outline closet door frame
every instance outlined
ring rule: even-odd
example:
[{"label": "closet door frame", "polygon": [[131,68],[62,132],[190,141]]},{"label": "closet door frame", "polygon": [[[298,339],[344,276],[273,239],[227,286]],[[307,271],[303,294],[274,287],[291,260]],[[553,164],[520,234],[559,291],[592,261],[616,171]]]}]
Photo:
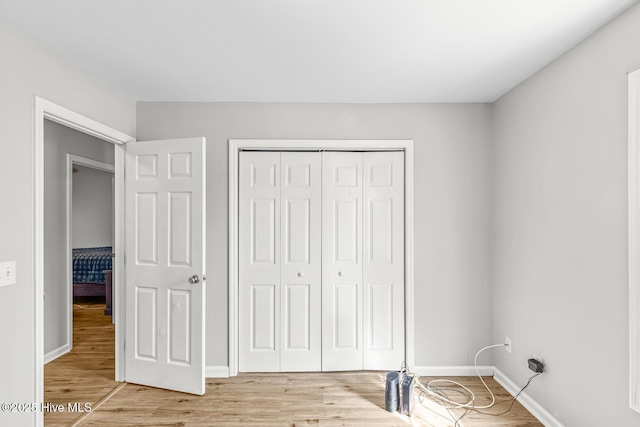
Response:
[{"label": "closet door frame", "polygon": [[289,151],[403,151],[405,155],[405,262],[405,356],[408,366],[414,366],[414,250],[413,197],[413,140],[283,140],[261,139],[229,139],[228,180],[229,188],[228,236],[229,277],[228,300],[228,352],[229,376],[238,376],[239,356],[239,298],[238,294],[239,280],[238,262],[239,250],[238,230],[239,224],[238,211],[239,191],[239,153],[244,150]]}]

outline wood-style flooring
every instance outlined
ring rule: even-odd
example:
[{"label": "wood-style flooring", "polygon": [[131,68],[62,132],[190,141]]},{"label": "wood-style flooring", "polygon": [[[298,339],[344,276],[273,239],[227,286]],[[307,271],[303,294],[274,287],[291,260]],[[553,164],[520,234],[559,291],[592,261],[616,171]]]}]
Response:
[{"label": "wood-style flooring", "polygon": [[87,402],[94,406],[105,396],[117,387],[119,383],[115,382],[115,331],[111,316],[104,315],[105,304],[99,304],[88,302],[82,302],[73,306],[73,347],[71,352],[45,365],[44,370],[45,379],[44,390],[44,403],[63,404],[65,410],[61,412],[44,411],[45,426],[68,426],[82,414],[67,411],[67,403]]},{"label": "wood-style flooring", "polygon": [[[92,410],[86,413],[70,412],[55,413],[45,412],[45,426],[249,426],[365,426],[369,427],[410,426],[453,426],[452,416],[445,409],[428,399],[416,404],[412,417],[387,412],[384,408],[384,372],[358,372],[291,374],[241,374],[236,377],[207,379],[206,395],[196,396],[132,384],[116,383],[114,379],[114,332],[110,317],[103,314],[104,304],[74,306],[74,351],[45,366],[45,401],[66,406],[70,402],[90,402]],[[511,411],[498,417],[472,412],[467,413],[459,423],[459,427],[518,426],[543,426],[516,401]],[[485,378],[500,404],[484,412],[499,413],[509,408],[511,396],[491,378]],[[488,403],[490,398],[477,377],[456,377],[455,380],[470,388],[476,394],[478,406]],[[463,409],[451,410],[457,418],[466,413]],[[429,382],[429,378],[420,378],[423,383]]]}]

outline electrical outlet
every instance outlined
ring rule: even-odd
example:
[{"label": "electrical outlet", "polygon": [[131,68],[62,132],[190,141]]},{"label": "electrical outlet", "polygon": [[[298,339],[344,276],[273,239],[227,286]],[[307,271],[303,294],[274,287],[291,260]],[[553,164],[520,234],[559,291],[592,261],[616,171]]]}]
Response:
[{"label": "electrical outlet", "polygon": [[508,353],[512,353],[511,339],[510,338],[505,336],[505,340],[504,341],[505,345],[505,349]]},{"label": "electrical outlet", "polygon": [[5,286],[12,285],[16,284],[16,261],[11,261],[9,262],[0,262],[0,287]]}]

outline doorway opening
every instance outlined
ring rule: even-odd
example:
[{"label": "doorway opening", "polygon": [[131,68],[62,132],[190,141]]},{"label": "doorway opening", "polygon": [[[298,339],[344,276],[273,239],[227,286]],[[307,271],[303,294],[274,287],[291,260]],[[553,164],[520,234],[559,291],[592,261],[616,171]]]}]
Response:
[{"label": "doorway opening", "polygon": [[67,242],[67,277],[71,278],[70,300],[74,303],[81,302],[80,298],[92,298],[105,304],[104,315],[112,317],[112,282],[114,247],[114,220],[115,216],[114,205],[114,169],[113,165],[73,155],[67,153],[67,229],[68,233]]},{"label": "doorway opening", "polygon": [[[88,403],[95,405],[108,391],[116,387],[115,376],[115,337],[111,314],[113,233],[114,212],[113,207],[114,148],[112,144],[45,119],[44,171],[45,175],[44,227],[44,297],[45,402],[66,402],[68,395],[84,395]],[[78,414],[70,414],[68,419],[50,411],[44,411],[46,424],[72,422]]]},{"label": "doorway opening", "polygon": [[[112,281],[105,278],[111,279],[114,230],[114,149],[111,144],[47,120],[45,124],[45,144],[44,259],[44,354],[45,364],[71,351],[73,347],[73,311],[74,297],[98,297],[111,308]],[[104,253],[96,253],[96,247],[102,247]],[[86,248],[94,248],[90,254]]]},{"label": "doorway opening", "polygon": [[[35,189],[34,212],[35,221],[34,232],[35,249],[34,278],[34,310],[35,314],[34,331],[35,342],[34,391],[34,402],[40,404],[44,402],[44,356],[45,350],[44,337],[45,259],[45,175],[44,171],[45,161],[45,124],[47,120],[113,144],[114,176],[114,193],[115,227],[114,245],[116,252],[114,263],[113,282],[114,315],[116,320],[115,335],[115,352],[116,356],[115,381],[121,381],[124,377],[124,338],[125,316],[124,310],[117,309],[124,304],[123,279],[123,251],[118,250],[124,243],[124,213],[122,207],[124,188],[124,143],[135,141],[135,138],[61,106],[36,96],[34,101],[34,185]],[[42,426],[44,422],[43,412],[35,411],[33,417],[35,426]]]},{"label": "doorway opening", "polygon": [[[67,153],[67,246],[66,255],[67,277],[69,340],[72,344],[71,353],[75,350],[74,341],[85,347],[92,341],[100,347],[92,359],[100,369],[106,369],[108,379],[115,379],[115,336],[113,312],[113,267],[115,220],[114,200],[115,196],[113,164],[100,162],[92,159]],[[94,144],[108,150],[108,143],[96,140]],[[74,337],[74,329],[84,336]],[[81,325],[75,325],[75,320],[80,321]]]}]

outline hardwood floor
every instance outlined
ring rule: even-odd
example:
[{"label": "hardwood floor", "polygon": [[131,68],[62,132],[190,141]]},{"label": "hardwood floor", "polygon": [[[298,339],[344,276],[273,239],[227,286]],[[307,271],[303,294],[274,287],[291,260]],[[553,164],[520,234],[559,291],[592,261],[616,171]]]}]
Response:
[{"label": "hardwood floor", "polygon": [[[95,426],[131,425],[146,426],[357,426],[425,426],[442,427],[454,425],[451,416],[445,409],[428,399],[421,403],[416,402],[415,410],[411,418],[384,410],[384,374],[379,372],[352,372],[296,374],[241,374],[237,377],[220,379],[207,379],[206,395],[196,396],[131,384],[114,383],[113,333],[109,316],[102,315],[103,305],[78,310],[75,314],[74,351],[45,366],[45,401],[65,405],[69,402],[91,402],[92,412],[84,413],[45,413],[45,426],[70,425]],[[543,426],[516,401],[510,412],[497,417],[471,412],[462,418],[458,426]],[[455,380],[470,388],[477,395],[477,405],[488,403],[490,398],[477,377],[456,377]],[[501,413],[509,408],[511,396],[491,378],[485,378],[499,401],[506,401],[484,412]],[[451,411],[458,417],[464,414],[464,409]],[[89,331],[88,324],[96,324],[97,332]],[[421,378],[425,384],[430,378]]]},{"label": "hardwood floor", "polygon": [[44,370],[45,379],[44,390],[44,402],[64,405],[64,412],[44,411],[45,426],[68,426],[82,414],[68,411],[67,404],[76,402],[89,403],[93,406],[111,391],[117,387],[119,383],[115,382],[115,329],[110,316],[104,316],[105,304],[84,303],[74,304],[73,317],[73,347],[71,352],[45,365]]}]

